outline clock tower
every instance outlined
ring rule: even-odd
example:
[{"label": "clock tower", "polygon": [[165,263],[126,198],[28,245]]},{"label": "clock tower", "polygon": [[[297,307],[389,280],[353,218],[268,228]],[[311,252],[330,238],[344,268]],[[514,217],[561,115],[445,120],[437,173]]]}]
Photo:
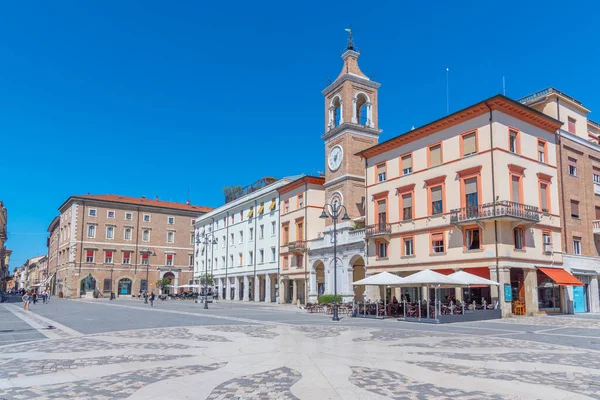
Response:
[{"label": "clock tower", "polygon": [[[333,83],[322,91],[325,98],[325,132],[322,137],[325,143],[326,170],[324,187],[327,203],[339,202],[345,206],[349,216],[353,219],[364,217],[365,198],[365,165],[363,160],[355,154],[378,143],[378,137],[381,132],[378,128],[378,89],[381,85],[369,79],[360,69],[358,65],[359,52],[355,49],[350,32],[347,48],[342,55],[343,63],[342,71]],[[333,223],[328,218],[328,224]]]}]

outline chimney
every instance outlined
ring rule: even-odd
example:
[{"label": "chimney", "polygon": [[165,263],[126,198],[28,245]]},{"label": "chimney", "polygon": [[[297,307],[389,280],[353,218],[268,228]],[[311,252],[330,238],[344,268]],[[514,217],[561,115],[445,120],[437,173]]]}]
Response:
[{"label": "chimney", "polygon": [[142,195],[141,198],[144,199],[146,198],[145,195]]},{"label": "chimney", "polygon": [[190,200],[187,200],[186,203],[186,205],[190,205]]}]

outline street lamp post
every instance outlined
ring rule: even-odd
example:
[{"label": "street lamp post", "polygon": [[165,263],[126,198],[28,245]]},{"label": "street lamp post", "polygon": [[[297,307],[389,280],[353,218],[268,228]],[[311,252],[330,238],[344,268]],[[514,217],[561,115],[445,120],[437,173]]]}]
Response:
[{"label": "street lamp post", "polygon": [[[144,259],[143,256],[146,255],[147,260],[148,260],[146,264],[146,286],[144,302],[146,305],[148,302],[148,297],[149,277],[149,264],[150,256],[156,256],[156,254],[153,250],[149,249],[145,249],[147,250],[141,250],[140,253],[142,256],[142,260]],[[112,285],[112,280],[111,283]]]},{"label": "street lamp post", "polygon": [[339,217],[343,212],[342,221],[346,221],[350,220],[346,210],[345,206],[341,205],[337,202],[333,202],[333,204],[325,204],[320,218],[324,219],[328,218],[332,218],[333,222],[333,229],[334,247],[333,245],[334,253],[334,305],[332,321],[339,321],[338,309],[337,292],[337,222]]},{"label": "street lamp post", "polygon": [[196,243],[201,245],[201,243],[205,245],[204,252],[205,250],[205,273],[204,296],[204,309],[208,309],[208,246],[211,245],[217,244],[217,240],[213,233],[205,233],[201,236],[199,231],[196,236]]}]

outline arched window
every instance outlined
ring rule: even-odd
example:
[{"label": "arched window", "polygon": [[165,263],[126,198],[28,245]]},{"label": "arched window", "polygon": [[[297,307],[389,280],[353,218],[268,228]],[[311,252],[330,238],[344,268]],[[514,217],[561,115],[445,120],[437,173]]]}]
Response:
[{"label": "arched window", "polygon": [[342,121],[341,110],[341,102],[339,97],[335,97],[332,104],[333,108],[333,126],[336,127],[340,125]]},{"label": "arched window", "polygon": [[362,93],[357,95],[355,105],[356,103],[356,108],[355,113],[357,120],[356,122],[361,125],[369,125],[369,118],[370,120],[369,109],[370,104],[366,95]]}]

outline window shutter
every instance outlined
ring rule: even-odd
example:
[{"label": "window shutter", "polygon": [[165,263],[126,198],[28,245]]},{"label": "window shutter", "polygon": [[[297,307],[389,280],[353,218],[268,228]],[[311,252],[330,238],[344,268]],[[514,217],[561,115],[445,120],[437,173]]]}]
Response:
[{"label": "window shutter", "polygon": [[596,218],[594,219],[599,220],[600,220],[600,207],[596,207],[595,210],[595,214]]},{"label": "window shutter", "polygon": [[519,202],[520,197],[519,184],[520,178],[516,176],[512,176],[512,184],[511,188],[512,192],[512,201],[515,202]]},{"label": "window shutter", "polygon": [[466,134],[463,138],[463,151],[465,155],[475,153],[476,151],[476,136],[475,132],[467,135]]},{"label": "window shutter", "polygon": [[538,141],[538,152],[540,152],[544,153],[545,151],[545,146],[543,142]]},{"label": "window shutter", "polygon": [[432,167],[435,166],[440,165],[442,161],[441,158],[441,145],[435,145],[437,146],[430,147],[430,162]]},{"label": "window shutter", "polygon": [[572,214],[575,215],[579,215],[579,202],[575,201],[572,201],[571,204],[572,210]]},{"label": "window shutter", "polygon": [[573,158],[569,157],[568,158],[568,165],[570,165],[576,167],[577,164],[577,160]]},{"label": "window shutter", "polygon": [[431,198],[432,202],[441,201],[442,199],[442,187],[440,186],[436,187],[431,189]]},{"label": "window shutter", "polygon": [[412,157],[413,156],[409,155],[402,158],[402,167],[403,171],[405,169],[412,168]]},{"label": "window shutter", "polygon": [[403,195],[403,208],[408,208],[412,207],[412,194],[407,194]]},{"label": "window shutter", "polygon": [[470,178],[472,179],[467,179],[465,182],[465,193],[466,195],[473,194],[477,193],[477,178]]},{"label": "window shutter", "polygon": [[108,258],[112,258],[112,251],[106,251],[106,257]]},{"label": "window shutter", "polygon": [[148,259],[148,254],[143,254],[142,257],[142,259]]},{"label": "window shutter", "polygon": [[87,257],[93,257],[94,253],[94,251],[92,250],[88,250],[87,253]]},{"label": "window shutter", "polygon": [[432,235],[432,241],[443,241],[443,233],[436,233]]},{"label": "window shutter", "polygon": [[547,185],[545,184],[541,184],[540,186],[540,190],[541,202],[542,210],[548,210],[547,199]]},{"label": "window shutter", "polygon": [[386,204],[386,200],[382,200],[378,202],[378,214],[385,213],[386,213],[387,209]]},{"label": "window shutter", "polygon": [[167,256],[167,260],[172,260],[173,259],[173,255],[172,254],[168,254]]},{"label": "window shutter", "polygon": [[377,165],[377,173],[378,175],[386,172],[386,165],[385,163],[383,164]]}]

